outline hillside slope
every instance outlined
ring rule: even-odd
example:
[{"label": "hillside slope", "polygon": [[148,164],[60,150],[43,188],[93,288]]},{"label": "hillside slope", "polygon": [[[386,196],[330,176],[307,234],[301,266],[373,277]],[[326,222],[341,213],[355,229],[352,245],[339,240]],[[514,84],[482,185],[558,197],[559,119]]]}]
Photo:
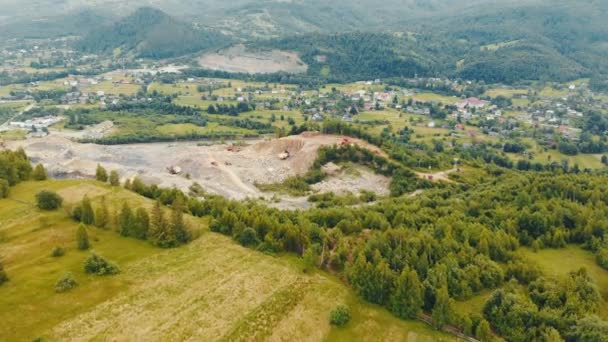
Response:
[{"label": "hillside slope", "polygon": [[142,57],[159,58],[174,57],[218,46],[224,43],[225,37],[214,31],[199,29],[175,19],[160,10],[145,7],[137,10],[132,14],[112,24],[92,31],[75,44],[76,48],[82,51],[97,53],[108,53],[117,48],[127,51],[131,51],[137,56]]},{"label": "hillside slope", "polygon": [[[93,250],[118,264],[122,273],[111,277],[98,277],[85,275],[81,266],[89,253],[76,250],[75,235],[77,225],[62,211],[42,212],[32,206],[35,193],[42,188],[55,190],[65,198],[65,208],[75,203],[86,193],[97,207],[101,196],[105,196],[111,212],[127,201],[133,206],[150,206],[152,201],[120,188],[112,188],[96,181],[68,181],[24,182],[12,188],[10,197],[0,201],[0,253],[10,280],[0,287],[0,335],[11,340],[31,340],[41,336],[53,340],[120,340],[137,338],[151,341],[174,340],[310,340],[388,339],[426,341],[452,341],[451,337],[436,332],[421,323],[400,320],[375,306],[364,303],[339,281],[324,273],[302,273],[302,260],[291,256],[272,257],[237,245],[230,238],[206,231],[206,219],[188,218],[192,226],[201,229],[200,237],[188,245],[173,250],[163,250],[138,240],[122,237],[117,232],[88,228]],[[354,319],[344,328],[332,328],[328,321],[329,311],[339,303],[349,303]],[[55,293],[53,289],[57,279],[69,270],[80,285],[68,293]],[[66,254],[58,258],[51,257],[50,252],[57,244],[66,248]]]}]

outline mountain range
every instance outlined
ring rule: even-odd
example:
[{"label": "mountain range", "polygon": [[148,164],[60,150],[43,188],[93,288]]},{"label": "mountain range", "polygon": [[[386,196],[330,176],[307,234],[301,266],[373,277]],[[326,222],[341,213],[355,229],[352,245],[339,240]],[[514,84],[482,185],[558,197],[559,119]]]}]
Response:
[{"label": "mountain range", "polygon": [[[608,2],[595,0],[570,1],[562,0],[469,0],[387,0],[380,3],[369,0],[354,1],[340,0],[329,2],[319,0],[263,1],[239,0],[228,2],[216,0],[175,0],[137,1],[95,0],[87,3],[87,8],[80,8],[75,0],[38,1],[25,0],[19,9],[37,9],[41,17],[34,20],[18,20],[20,11],[14,0],[9,0],[5,7],[16,12],[12,18],[0,20],[0,35],[4,38],[73,35],[81,36],[74,47],[86,52],[109,53],[118,48],[134,56],[153,58],[168,58],[224,47],[232,43],[244,43],[253,48],[276,48],[298,52],[309,67],[308,75],[339,80],[379,77],[422,75],[453,76],[495,82],[511,83],[523,80],[567,80],[599,74],[608,67],[608,27],[604,22],[608,14]],[[137,8],[143,4],[155,7]]]}]

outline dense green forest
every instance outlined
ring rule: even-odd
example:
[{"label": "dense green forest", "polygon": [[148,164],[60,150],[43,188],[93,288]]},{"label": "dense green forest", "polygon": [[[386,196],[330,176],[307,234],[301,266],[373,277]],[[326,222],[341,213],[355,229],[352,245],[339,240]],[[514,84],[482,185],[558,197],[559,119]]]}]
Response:
[{"label": "dense green forest", "polygon": [[[385,200],[375,205],[355,208],[320,208],[302,212],[282,211],[269,208],[254,201],[238,202],[206,194],[203,202],[190,198],[187,205],[191,214],[198,216],[212,216],[211,230],[231,236],[245,246],[269,253],[287,251],[301,255],[316,266],[337,273],[366,300],[386,307],[399,317],[414,318],[427,313],[438,328],[450,324],[466,334],[489,340],[480,327],[489,323],[500,335],[512,341],[544,340],[549,335],[571,341],[585,340],[586,336],[605,336],[608,323],[596,317],[603,302],[597,286],[584,269],[573,272],[564,280],[547,278],[536,264],[524,256],[520,249],[525,246],[536,250],[544,248],[562,248],[569,244],[577,244],[597,255],[601,267],[607,250],[605,237],[608,229],[605,224],[608,201],[603,176],[587,174],[565,175],[560,170],[539,174],[492,170],[488,168],[488,173],[480,178],[465,180],[459,185],[436,186],[414,199],[397,198]],[[456,314],[453,300],[466,300],[485,290],[496,290],[484,306],[483,316]],[[167,196],[166,190],[140,185],[135,191],[145,196],[158,199]],[[202,195],[202,188],[192,187],[193,194]],[[320,157],[327,161],[328,153]]]},{"label": "dense green forest", "polygon": [[350,81],[368,79],[394,77],[412,77],[417,74],[423,76],[429,75],[439,64],[429,51],[414,41],[385,33],[376,33],[356,32],[350,33],[326,35],[322,34],[314,34],[290,37],[266,42],[258,42],[259,46],[277,48],[285,50],[297,51],[301,57],[309,66],[308,74],[312,76],[320,76],[332,81]]},{"label": "dense green forest", "polygon": [[191,25],[179,21],[158,10],[148,7],[139,9],[132,14],[110,25],[101,27],[89,33],[76,43],[76,48],[84,52],[109,53],[118,47],[126,52],[134,52],[138,57],[161,58],[174,57],[211,48],[221,46],[231,41],[221,34],[211,30],[198,29]]}]

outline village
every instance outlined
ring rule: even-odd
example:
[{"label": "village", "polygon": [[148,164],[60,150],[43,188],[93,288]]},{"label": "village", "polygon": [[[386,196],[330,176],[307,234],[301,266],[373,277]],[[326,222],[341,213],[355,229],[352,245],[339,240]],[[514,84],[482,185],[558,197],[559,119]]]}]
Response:
[{"label": "village", "polygon": [[[65,111],[82,110],[111,110],[129,102],[142,103],[151,102],[168,95],[174,104],[198,109],[211,120],[219,123],[218,131],[251,136],[256,134],[249,127],[265,127],[262,134],[272,134],[272,128],[286,133],[289,127],[307,122],[340,121],[377,134],[411,129],[413,141],[463,147],[468,148],[478,143],[505,144],[515,140],[525,147],[509,157],[515,160],[524,157],[544,162],[550,157],[567,158],[579,153],[593,153],[598,161],[589,164],[599,168],[602,148],[585,148],[606,132],[583,133],[589,112],[607,112],[608,98],[591,90],[586,79],[565,83],[532,83],[509,86],[457,79],[422,77],[383,80],[375,79],[343,84],[327,84],[312,88],[298,85],[196,76],[190,73],[188,64],[174,64],[170,62],[137,60],[126,63],[118,59],[104,68],[98,56],[79,53],[69,48],[68,42],[54,41],[37,45],[5,47],[0,54],[0,106],[24,109],[25,105],[33,105],[40,113],[31,111],[20,118],[15,113],[6,117],[2,130],[22,130],[28,138],[41,137],[70,123]],[[102,119],[96,125],[81,132],[65,133],[75,139],[100,140],[110,134],[120,134],[122,126]],[[40,71],[51,73],[48,78],[19,83],[25,76]],[[229,122],[236,116],[245,119],[247,127],[229,128]],[[215,134],[213,128],[190,126],[189,130]],[[554,155],[553,150],[559,150],[563,157]],[[49,110],[55,107],[59,112]]]}]

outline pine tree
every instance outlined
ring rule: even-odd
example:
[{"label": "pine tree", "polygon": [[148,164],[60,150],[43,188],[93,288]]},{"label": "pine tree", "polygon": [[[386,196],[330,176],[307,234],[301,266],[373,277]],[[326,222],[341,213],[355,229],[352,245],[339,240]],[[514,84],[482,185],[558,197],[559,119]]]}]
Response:
[{"label": "pine tree", "polygon": [[87,231],[85,225],[81,223],[78,228],[76,235],[77,247],[81,250],[86,250],[90,248],[90,245]]},{"label": "pine tree", "polygon": [[109,180],[110,184],[115,187],[120,185],[120,181],[118,172],[116,170],[112,170],[110,173]]},{"label": "pine tree", "polygon": [[81,212],[81,222],[87,225],[90,225],[94,223],[95,219],[95,217],[93,209],[90,200],[87,195],[85,195],[82,201],[81,206],[82,211]]},{"label": "pine tree", "polygon": [[132,236],[133,230],[132,232],[133,218],[133,214],[131,209],[127,202],[124,202],[119,215],[119,231],[121,235],[126,236]]},{"label": "pine tree", "polygon": [[134,237],[144,240],[147,239],[149,228],[150,220],[149,216],[147,212],[144,208],[138,208],[135,215],[134,220],[133,229]]},{"label": "pine tree", "polygon": [[95,224],[98,228],[107,229],[109,225],[109,223],[110,217],[108,208],[106,202],[105,197],[102,197],[101,200],[100,206],[97,208],[95,216]]},{"label": "pine tree", "polygon": [[32,174],[33,179],[37,181],[42,181],[47,179],[47,173],[43,165],[42,164],[38,164],[34,169],[33,173]]},{"label": "pine tree", "polygon": [[149,230],[148,235],[149,239],[157,246],[161,246],[161,242],[165,240],[166,230],[167,225],[164,217],[160,201],[156,201],[154,206],[151,211],[150,220]]},{"label": "pine tree", "polygon": [[96,174],[96,180],[97,180],[104,183],[108,181],[108,175],[106,169],[101,166],[100,164],[97,165]]},{"label": "pine tree", "polygon": [[421,311],[423,303],[423,287],[415,270],[405,267],[396,282],[395,289],[390,298],[390,308],[392,312],[400,318],[409,319],[415,319]]},{"label": "pine tree", "polygon": [[173,203],[171,217],[170,227],[169,231],[172,238],[178,245],[187,243],[190,239],[188,229],[183,217],[183,213],[185,209],[184,203],[181,197],[177,197]]}]

